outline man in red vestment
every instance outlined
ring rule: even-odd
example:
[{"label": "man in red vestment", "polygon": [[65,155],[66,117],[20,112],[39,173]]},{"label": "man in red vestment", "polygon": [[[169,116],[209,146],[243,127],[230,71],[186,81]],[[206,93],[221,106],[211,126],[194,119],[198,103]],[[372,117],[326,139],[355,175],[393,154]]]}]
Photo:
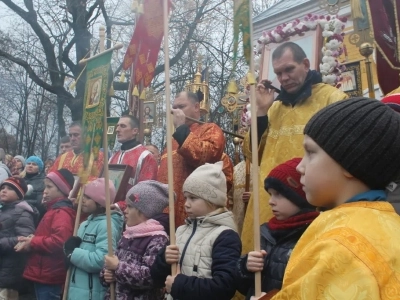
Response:
[{"label": "man in red vestment", "polygon": [[[131,166],[132,170],[125,194],[133,186],[140,181],[151,180],[155,180],[157,176],[158,164],[151,152],[146,149],[140,142],[136,140],[136,137],[139,132],[139,123],[138,119],[130,115],[125,115],[120,117],[116,128],[117,140],[121,144],[121,149],[114,154],[109,160],[109,164],[122,164]],[[126,209],[125,199],[115,199],[120,201],[115,204],[123,211]]]},{"label": "man in red vestment", "polygon": [[[227,179],[228,189],[232,186],[233,174],[233,166],[228,156],[223,153],[225,145],[225,137],[220,127],[213,123],[199,124],[189,120],[186,120],[186,116],[199,120],[200,118],[200,103],[196,94],[189,92],[181,92],[174,101],[172,110],[173,116],[173,120],[176,130],[173,136],[173,160],[174,190],[177,196],[175,204],[175,224],[177,227],[183,224],[186,217],[186,213],[184,208],[185,198],[182,191],[183,184],[187,177],[198,167],[206,163],[214,163],[222,160],[224,164],[223,170]],[[165,150],[162,156],[157,178],[161,182],[168,183],[167,154]]]},{"label": "man in red vestment", "polygon": [[[80,171],[83,170],[83,150],[82,131],[82,127],[81,123],[76,121],[72,123],[69,127],[69,136],[72,149],[61,155],[57,157],[53,165],[50,169],[50,172],[58,170],[64,168],[69,170],[74,176],[78,176]],[[102,152],[99,152],[98,158],[93,163],[92,169],[89,177],[98,177],[101,171],[102,171],[104,158]]]}]

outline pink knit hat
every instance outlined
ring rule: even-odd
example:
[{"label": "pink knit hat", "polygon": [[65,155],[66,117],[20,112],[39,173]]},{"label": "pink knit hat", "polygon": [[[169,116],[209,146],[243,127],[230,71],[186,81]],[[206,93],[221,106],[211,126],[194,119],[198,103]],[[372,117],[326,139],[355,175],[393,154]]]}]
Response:
[{"label": "pink knit hat", "polygon": [[[104,207],[106,206],[105,183],[105,182],[104,178],[99,178],[93,181],[92,181],[86,185],[84,191],[84,195],[85,195],[90,198],[101,206]],[[110,179],[109,181],[110,203],[111,204],[115,201],[116,191],[113,183]]]}]

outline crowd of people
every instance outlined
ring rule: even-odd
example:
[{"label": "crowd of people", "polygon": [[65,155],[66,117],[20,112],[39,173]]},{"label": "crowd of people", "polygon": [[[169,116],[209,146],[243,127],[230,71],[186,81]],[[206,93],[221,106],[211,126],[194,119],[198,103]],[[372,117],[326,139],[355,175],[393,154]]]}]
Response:
[{"label": "crowd of people", "polygon": [[[200,119],[200,103],[195,94],[183,91],[175,99],[172,110],[176,131],[173,135],[173,174],[174,178],[176,243],[170,244],[167,153],[152,145],[142,145],[137,139],[140,124],[134,116],[122,115],[115,129],[121,148],[112,154],[108,163],[130,166],[126,184],[116,188],[112,179],[106,192],[106,182],[102,175],[103,154],[93,162],[89,178],[77,197],[71,193],[83,167],[83,144],[81,123],[73,122],[69,127],[69,137],[61,140],[61,155],[49,166],[36,156],[11,158],[0,151],[2,162],[0,166],[0,299],[35,299],[39,300],[68,299],[111,299],[111,284],[115,285],[116,300],[189,299],[255,299],[255,272],[261,272],[261,299],[385,299],[400,299],[400,262],[397,257],[400,250],[400,218],[398,214],[400,169],[400,95],[390,95],[382,101],[362,97],[350,99],[338,89],[322,83],[320,74],[310,69],[309,61],[299,45],[289,42],[277,47],[272,56],[272,64],[282,88],[278,96],[261,81],[257,86],[257,131],[260,156],[259,172],[260,190],[260,236],[253,237],[253,194],[243,194],[242,199],[249,202],[247,211],[228,210],[228,194],[234,183],[233,164],[224,152],[225,138],[219,126],[211,123],[199,124],[185,118]],[[111,197],[111,237],[107,232],[106,193]],[[249,134],[242,145],[247,159],[251,158]],[[253,250],[253,238],[260,239],[261,250]],[[82,199],[81,212],[77,212],[77,199]],[[113,256],[107,253],[111,238]],[[74,223],[80,224],[74,236]],[[177,266],[176,274],[171,272],[173,264]],[[76,223],[77,213],[83,213]]]}]

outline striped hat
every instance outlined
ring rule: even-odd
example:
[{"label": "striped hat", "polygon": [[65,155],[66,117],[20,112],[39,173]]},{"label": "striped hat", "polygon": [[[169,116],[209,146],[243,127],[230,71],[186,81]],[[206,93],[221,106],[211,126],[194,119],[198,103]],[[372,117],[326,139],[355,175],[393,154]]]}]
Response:
[{"label": "striped hat", "polygon": [[73,175],[69,170],[65,169],[61,169],[48,173],[46,177],[46,178],[52,181],[57,187],[64,195],[68,196],[73,187],[74,183],[75,180]]},{"label": "striped hat", "polygon": [[10,187],[15,191],[18,196],[19,199],[23,199],[28,189],[27,185],[24,179],[23,178],[11,177],[7,179],[3,181],[3,182],[0,186],[0,190],[5,185],[9,186]]},{"label": "striped hat", "polygon": [[393,109],[395,111],[399,113],[400,113],[400,93],[396,93],[398,94],[394,94],[386,96],[381,100],[381,102],[387,105]]}]

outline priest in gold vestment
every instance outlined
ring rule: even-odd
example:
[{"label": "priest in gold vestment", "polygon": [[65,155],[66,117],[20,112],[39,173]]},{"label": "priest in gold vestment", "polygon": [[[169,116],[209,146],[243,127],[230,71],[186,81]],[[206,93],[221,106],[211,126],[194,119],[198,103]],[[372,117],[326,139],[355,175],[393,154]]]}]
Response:
[{"label": "priest in gold vestment", "polygon": [[[198,167],[206,163],[214,163],[223,160],[223,171],[226,177],[228,189],[232,186],[233,174],[233,165],[228,156],[224,153],[225,141],[224,135],[220,127],[213,123],[199,124],[189,120],[186,120],[186,116],[199,120],[200,118],[200,104],[196,94],[189,92],[181,92],[174,100],[172,112],[174,125],[176,130],[173,136],[173,178],[174,190],[177,196],[175,204],[175,225],[177,227],[185,223],[186,214],[184,206],[185,202],[185,198],[182,191],[183,184],[187,177]],[[157,179],[161,182],[168,183],[167,154],[166,149],[161,158]]]},{"label": "priest in gold vestment", "polygon": [[[347,95],[336,88],[326,84],[322,83],[321,75],[315,71],[310,69],[310,63],[303,49],[293,42],[286,42],[276,48],[272,55],[272,65],[275,73],[281,85],[281,93],[274,100],[274,90],[265,88],[263,84],[257,85],[257,120],[260,166],[259,175],[260,223],[267,222],[273,215],[268,203],[270,197],[264,188],[264,180],[271,170],[281,163],[294,157],[302,157],[304,153],[302,145],[303,141],[303,129],[310,118],[323,107],[340,100],[346,99]],[[253,227],[253,199],[251,196],[246,212],[241,237],[243,246],[242,253],[248,253],[254,249]],[[243,146],[246,157],[251,158],[250,134],[247,134]]]}]

